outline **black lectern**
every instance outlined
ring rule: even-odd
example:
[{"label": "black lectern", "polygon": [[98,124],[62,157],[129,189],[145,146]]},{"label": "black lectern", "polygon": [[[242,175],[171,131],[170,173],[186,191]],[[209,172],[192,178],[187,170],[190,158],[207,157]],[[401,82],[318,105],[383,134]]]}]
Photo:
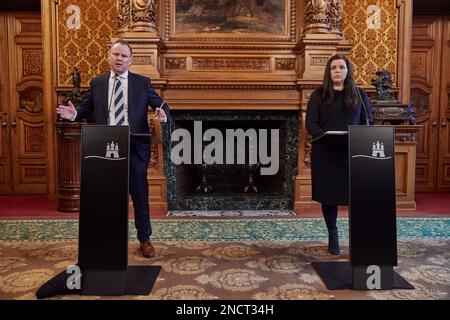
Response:
[{"label": "black lectern", "polygon": [[[82,274],[81,289],[83,294],[100,295],[149,294],[159,272],[160,266],[128,266],[128,186],[130,135],[128,126],[91,126],[82,126],[81,165],[81,183],[79,227],[79,264]],[[142,140],[142,134],[138,135]]]},{"label": "black lectern", "polygon": [[[348,132],[349,160],[349,233],[350,263],[344,262],[317,262],[312,264],[329,289],[344,289],[348,288],[365,290],[372,289],[414,288],[392,269],[397,263],[396,212],[394,130],[392,126],[361,126],[351,125]],[[339,138],[334,135],[333,141]],[[323,140],[330,139],[324,136]]]},{"label": "black lectern", "polygon": [[[128,182],[130,137],[144,143],[162,143],[148,134],[130,134],[128,126],[114,126],[86,125],[81,127],[82,138],[81,143],[81,185],[79,227],[78,274],[74,274],[75,269],[70,266],[46,282],[37,290],[36,295],[38,299],[46,298],[56,295],[82,294],[89,295],[148,295],[152,288],[160,271],[161,266],[128,266]],[[81,284],[79,278],[81,270]]]}]

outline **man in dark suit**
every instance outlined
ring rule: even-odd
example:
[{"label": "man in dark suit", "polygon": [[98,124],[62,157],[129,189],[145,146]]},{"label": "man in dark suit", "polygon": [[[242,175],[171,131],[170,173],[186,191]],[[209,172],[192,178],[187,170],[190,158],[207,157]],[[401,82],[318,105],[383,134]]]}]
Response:
[{"label": "man in dark suit", "polygon": [[[169,115],[169,108],[155,91],[149,78],[127,71],[132,61],[132,50],[127,41],[120,39],[113,43],[109,52],[108,61],[111,71],[91,80],[89,91],[80,106],[76,108],[69,100],[68,106],[58,105],[57,112],[62,118],[74,121],[79,121],[86,118],[93,113],[96,124],[103,125],[130,125],[130,133],[149,133],[147,114],[149,105],[155,110],[157,118],[162,122],[167,122]],[[150,157],[150,146],[147,142],[143,142],[132,138],[130,145],[130,157],[129,190],[133,203],[136,229],[142,255],[147,258],[155,256],[155,250],[149,239],[152,232],[149,214],[148,193],[147,168]]]}]

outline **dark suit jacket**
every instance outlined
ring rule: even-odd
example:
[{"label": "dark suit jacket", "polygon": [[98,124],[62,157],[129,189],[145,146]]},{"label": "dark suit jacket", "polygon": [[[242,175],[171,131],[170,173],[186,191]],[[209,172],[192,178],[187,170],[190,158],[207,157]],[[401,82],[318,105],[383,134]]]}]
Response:
[{"label": "dark suit jacket", "polygon": [[[149,129],[147,115],[149,105],[154,109],[161,106],[166,113],[168,122],[170,116],[168,107],[154,89],[149,78],[129,72],[128,75],[128,119],[131,133],[149,133]],[[78,121],[88,118],[91,114],[97,125],[107,125],[109,113],[108,107],[109,103],[108,98],[108,91],[110,71],[100,76],[92,78],[89,90],[81,105],[77,109],[77,116],[74,121]],[[150,157],[150,144],[141,141],[143,139],[135,139],[131,139],[130,151],[136,150],[141,159],[148,161]]]}]

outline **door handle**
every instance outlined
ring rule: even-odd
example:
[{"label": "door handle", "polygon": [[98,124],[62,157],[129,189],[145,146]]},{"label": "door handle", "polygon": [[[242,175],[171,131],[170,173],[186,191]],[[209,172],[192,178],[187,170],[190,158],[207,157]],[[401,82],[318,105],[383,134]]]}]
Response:
[{"label": "door handle", "polygon": [[434,129],[437,125],[437,123],[434,119],[431,124],[431,125]]},{"label": "door handle", "polygon": [[4,113],[2,119],[2,127],[6,127],[8,123],[8,114],[6,113]]},{"label": "door handle", "polygon": [[441,128],[445,128],[447,124],[447,121],[443,120],[442,120],[441,124]]},{"label": "door handle", "polygon": [[17,123],[16,122],[14,119],[11,124],[12,128],[16,128]]}]

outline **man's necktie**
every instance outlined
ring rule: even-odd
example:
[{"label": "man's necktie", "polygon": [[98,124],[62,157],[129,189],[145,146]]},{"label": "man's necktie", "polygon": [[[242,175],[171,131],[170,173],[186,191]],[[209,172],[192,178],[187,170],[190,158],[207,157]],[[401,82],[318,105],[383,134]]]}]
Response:
[{"label": "man's necktie", "polygon": [[116,76],[117,83],[116,84],[114,95],[114,107],[115,125],[122,125],[125,121],[125,116],[124,99],[123,86],[120,77]]}]

